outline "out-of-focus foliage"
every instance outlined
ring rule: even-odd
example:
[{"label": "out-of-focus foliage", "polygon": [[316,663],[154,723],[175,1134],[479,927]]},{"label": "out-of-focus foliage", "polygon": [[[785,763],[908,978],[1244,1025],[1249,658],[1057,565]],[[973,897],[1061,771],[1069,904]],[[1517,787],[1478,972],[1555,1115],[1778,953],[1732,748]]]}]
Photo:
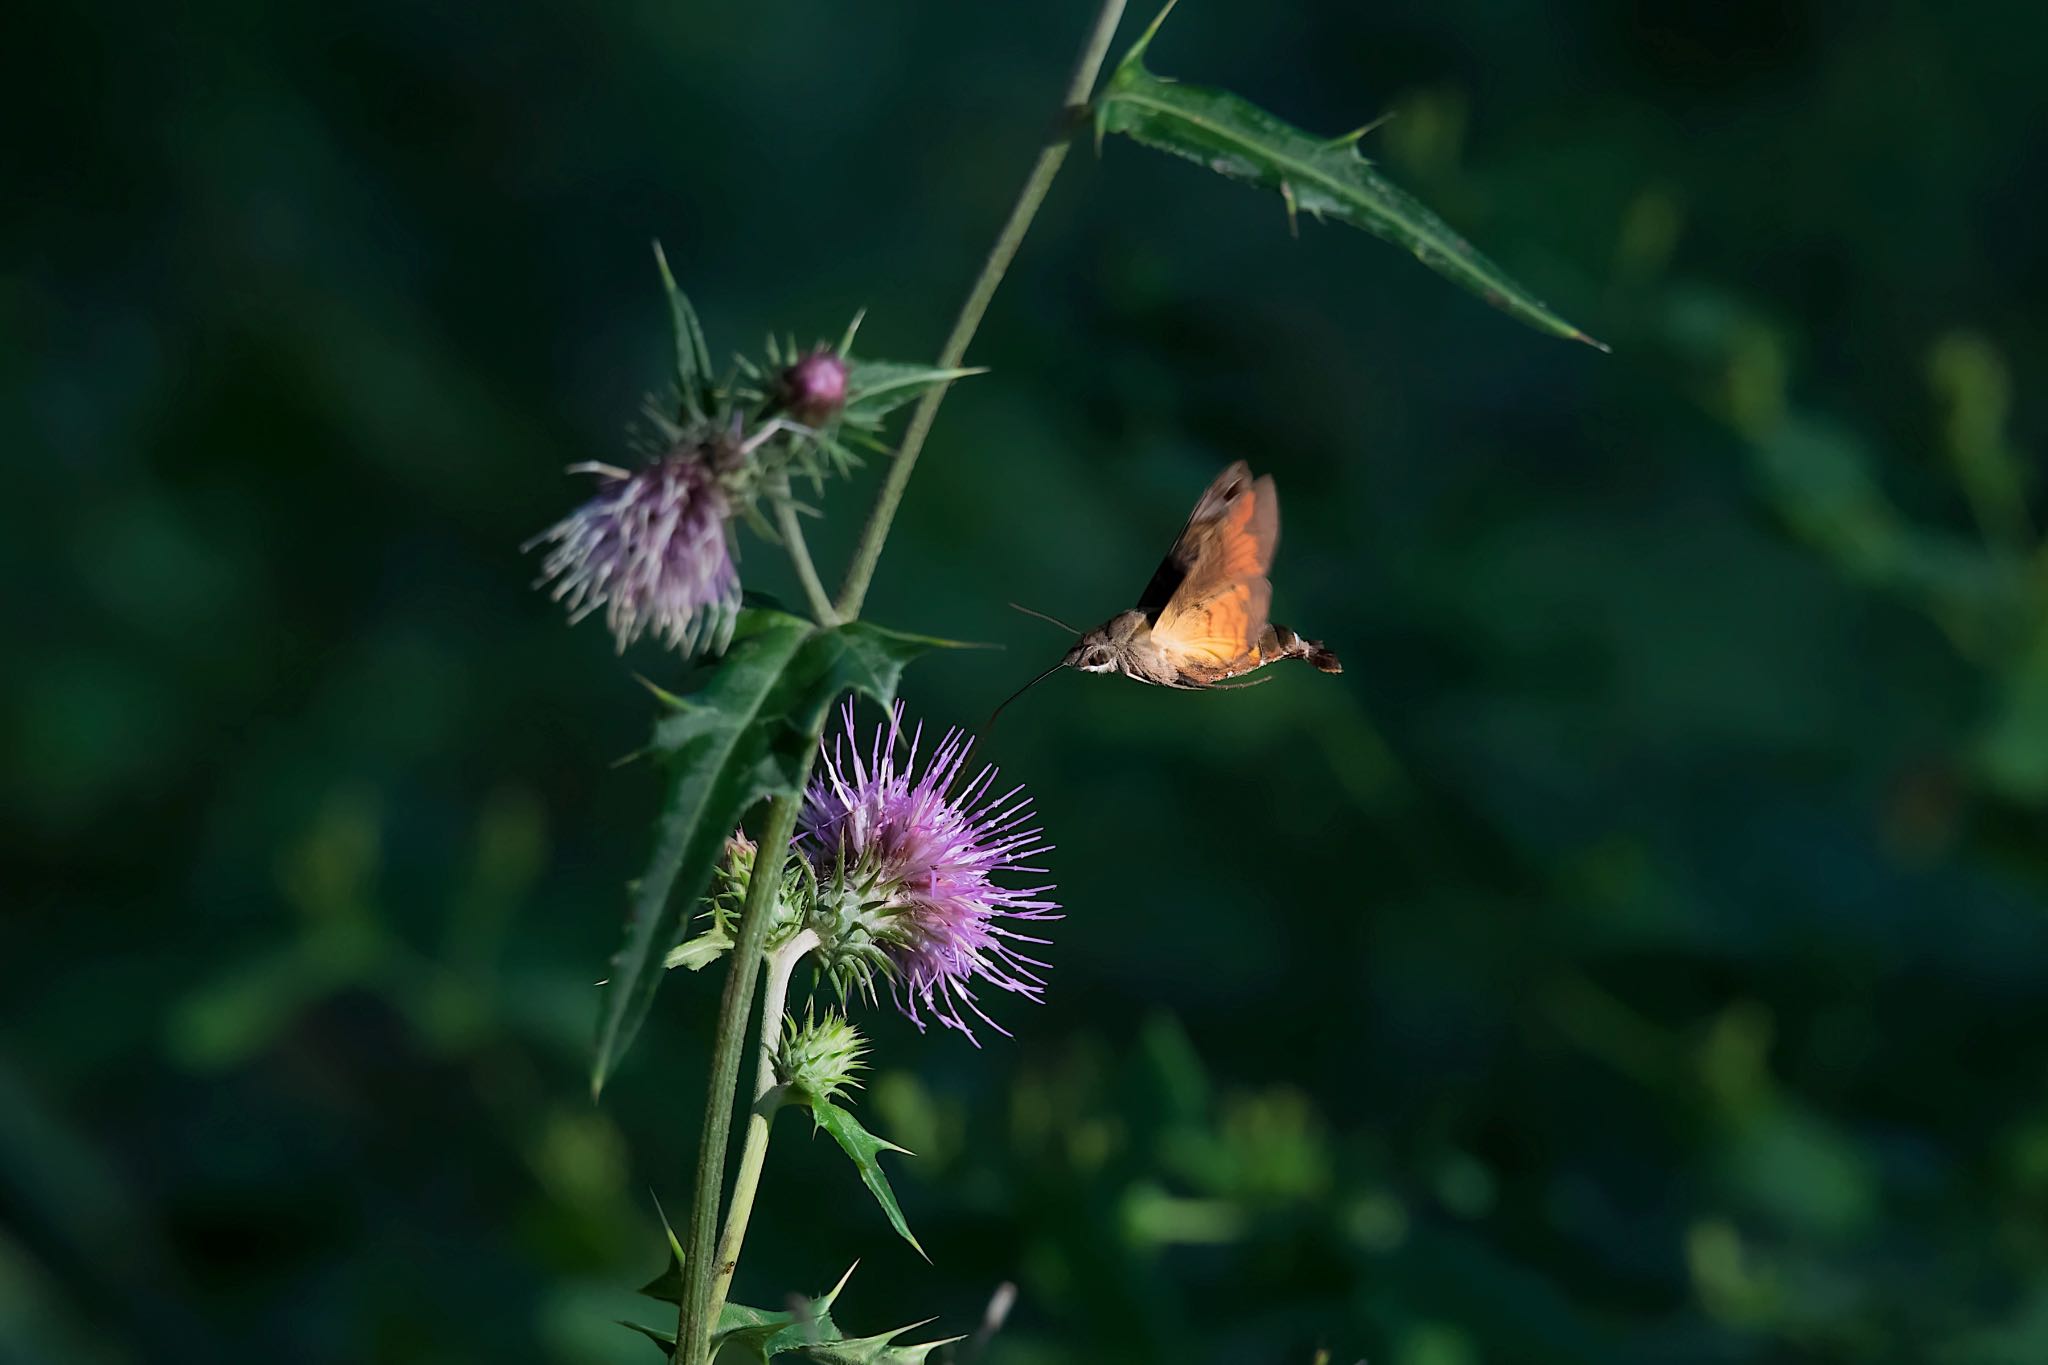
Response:
[{"label": "out-of-focus foliage", "polygon": [[[1922,1361],[1978,1365],[2048,1358],[2048,856],[2048,665],[2039,481],[2048,162],[2034,70],[2040,19],[1998,7],[1190,4],[1171,20],[1172,65],[1317,129],[1395,113],[1364,152],[1616,355],[1556,345],[1349,233],[1286,226],[1270,201],[1114,139],[1065,170],[935,432],[870,598],[876,620],[1007,650],[935,654],[906,677],[912,712],[969,726],[1064,644],[1004,601],[1094,621],[1129,603],[1205,479],[1238,455],[1277,477],[1286,508],[1275,614],[1342,652],[1350,669],[1209,697],[1062,675],[1007,711],[984,751],[1035,794],[1063,899],[1049,1001],[979,1050],[875,1011],[863,1121],[914,1151],[889,1177],[932,1266],[892,1235],[829,1141],[785,1120],[734,1294],[776,1313],[865,1258],[842,1314],[972,1337],[998,1284],[1018,1291],[986,1364],[1295,1361]],[[6,938],[0,946],[0,1357],[67,1361],[645,1361],[643,1284],[668,1255],[654,1200],[685,1201],[717,974],[674,974],[597,1108],[585,1083],[598,992],[661,794],[654,764],[628,763],[682,665],[563,625],[516,546],[565,511],[561,466],[625,451],[623,428],[673,366],[645,243],[659,235],[715,337],[832,336],[864,305],[863,354],[929,357],[1035,145],[1086,15],[1068,6],[765,3],[747,6],[34,9],[11,27],[0,347],[7,443]],[[812,548],[840,564],[876,473],[826,490]],[[796,601],[785,567],[749,547],[746,581]]]}]

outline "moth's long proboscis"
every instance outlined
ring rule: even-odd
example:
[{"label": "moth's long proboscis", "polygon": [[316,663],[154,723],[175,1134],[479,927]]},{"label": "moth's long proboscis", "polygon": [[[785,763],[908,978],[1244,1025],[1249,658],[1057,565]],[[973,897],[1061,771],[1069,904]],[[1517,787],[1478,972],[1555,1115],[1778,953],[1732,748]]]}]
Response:
[{"label": "moth's long proboscis", "polygon": [[992,728],[996,720],[1006,707],[1045,679],[1067,665],[1063,659],[1035,677],[1009,696],[995,708],[982,728],[984,738]]}]

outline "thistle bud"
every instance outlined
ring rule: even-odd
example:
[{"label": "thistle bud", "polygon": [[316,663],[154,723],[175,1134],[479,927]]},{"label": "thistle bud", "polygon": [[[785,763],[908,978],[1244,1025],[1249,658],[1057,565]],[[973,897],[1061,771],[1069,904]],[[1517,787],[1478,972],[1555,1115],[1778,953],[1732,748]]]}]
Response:
[{"label": "thistle bud", "polygon": [[785,407],[795,419],[814,426],[830,420],[844,408],[848,389],[848,367],[843,357],[828,349],[820,349],[803,357],[784,371],[781,377],[781,396]]},{"label": "thistle bud", "polygon": [[723,856],[714,871],[715,890],[713,894],[714,902],[722,902],[725,908],[736,910],[745,899],[759,847],[739,828],[726,838]]},{"label": "thistle bud", "polygon": [[[735,830],[727,839],[705,897],[701,932],[670,950],[666,966],[698,970],[734,947],[734,932],[747,898],[757,863],[758,847],[742,830]],[[781,946],[802,931],[818,897],[816,878],[802,857],[789,858],[770,909],[766,942],[770,950]]]},{"label": "thistle bud", "polygon": [[856,1073],[866,1068],[867,1042],[843,1016],[829,1009],[821,1019],[808,1014],[799,1026],[793,1016],[785,1020],[783,1037],[776,1061],[777,1082],[812,1100],[830,1102],[848,1088],[859,1088]]}]

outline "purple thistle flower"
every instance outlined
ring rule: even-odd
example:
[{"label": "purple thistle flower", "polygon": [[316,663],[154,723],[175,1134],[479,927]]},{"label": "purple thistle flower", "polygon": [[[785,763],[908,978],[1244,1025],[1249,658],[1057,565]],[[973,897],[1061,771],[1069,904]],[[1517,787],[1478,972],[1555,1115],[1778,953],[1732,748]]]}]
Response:
[{"label": "purple thistle flower", "polygon": [[667,644],[691,655],[701,643],[723,643],[740,602],[740,584],[727,529],[732,506],[700,452],[680,447],[634,473],[594,462],[572,466],[570,473],[595,473],[601,481],[594,497],[521,548],[550,544],[536,587],[553,581],[551,597],[566,603],[573,623],[604,607],[606,623],[621,652],[650,629]]},{"label": "purple thistle flower", "polygon": [[982,1009],[972,988],[976,979],[1039,1002],[1045,986],[1037,972],[1048,967],[1018,947],[1049,942],[1013,928],[1014,923],[1059,919],[1057,903],[1040,898],[1052,885],[1020,887],[999,884],[996,877],[1045,873],[1030,862],[1050,849],[1031,820],[1030,801],[1018,786],[1001,795],[991,795],[997,769],[989,766],[962,782],[973,740],[960,730],[949,730],[918,773],[919,725],[899,763],[902,705],[899,701],[862,754],[850,699],[842,711],[844,731],[823,749],[821,773],[811,781],[802,815],[803,838],[821,877],[831,876],[836,865],[862,869],[883,902],[877,932],[895,969],[891,988],[905,1014],[922,1030],[926,1013],[977,1043],[964,1011],[1007,1035]]}]

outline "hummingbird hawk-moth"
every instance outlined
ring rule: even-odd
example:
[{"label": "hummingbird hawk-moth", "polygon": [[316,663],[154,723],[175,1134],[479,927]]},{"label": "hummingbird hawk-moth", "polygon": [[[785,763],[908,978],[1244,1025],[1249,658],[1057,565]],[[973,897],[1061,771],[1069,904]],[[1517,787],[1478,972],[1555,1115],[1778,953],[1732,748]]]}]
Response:
[{"label": "hummingbird hawk-moth", "polygon": [[1062,660],[1024,689],[1065,666],[1092,673],[1119,673],[1145,683],[1181,689],[1208,689],[1282,660],[1300,658],[1324,673],[1342,673],[1341,661],[1324,646],[1268,619],[1272,587],[1267,577],[1277,545],[1279,526],[1277,492],[1271,475],[1254,479],[1246,462],[1238,460],[1223,471],[1198,500],[1185,527],[1134,606],[1081,635]]}]

